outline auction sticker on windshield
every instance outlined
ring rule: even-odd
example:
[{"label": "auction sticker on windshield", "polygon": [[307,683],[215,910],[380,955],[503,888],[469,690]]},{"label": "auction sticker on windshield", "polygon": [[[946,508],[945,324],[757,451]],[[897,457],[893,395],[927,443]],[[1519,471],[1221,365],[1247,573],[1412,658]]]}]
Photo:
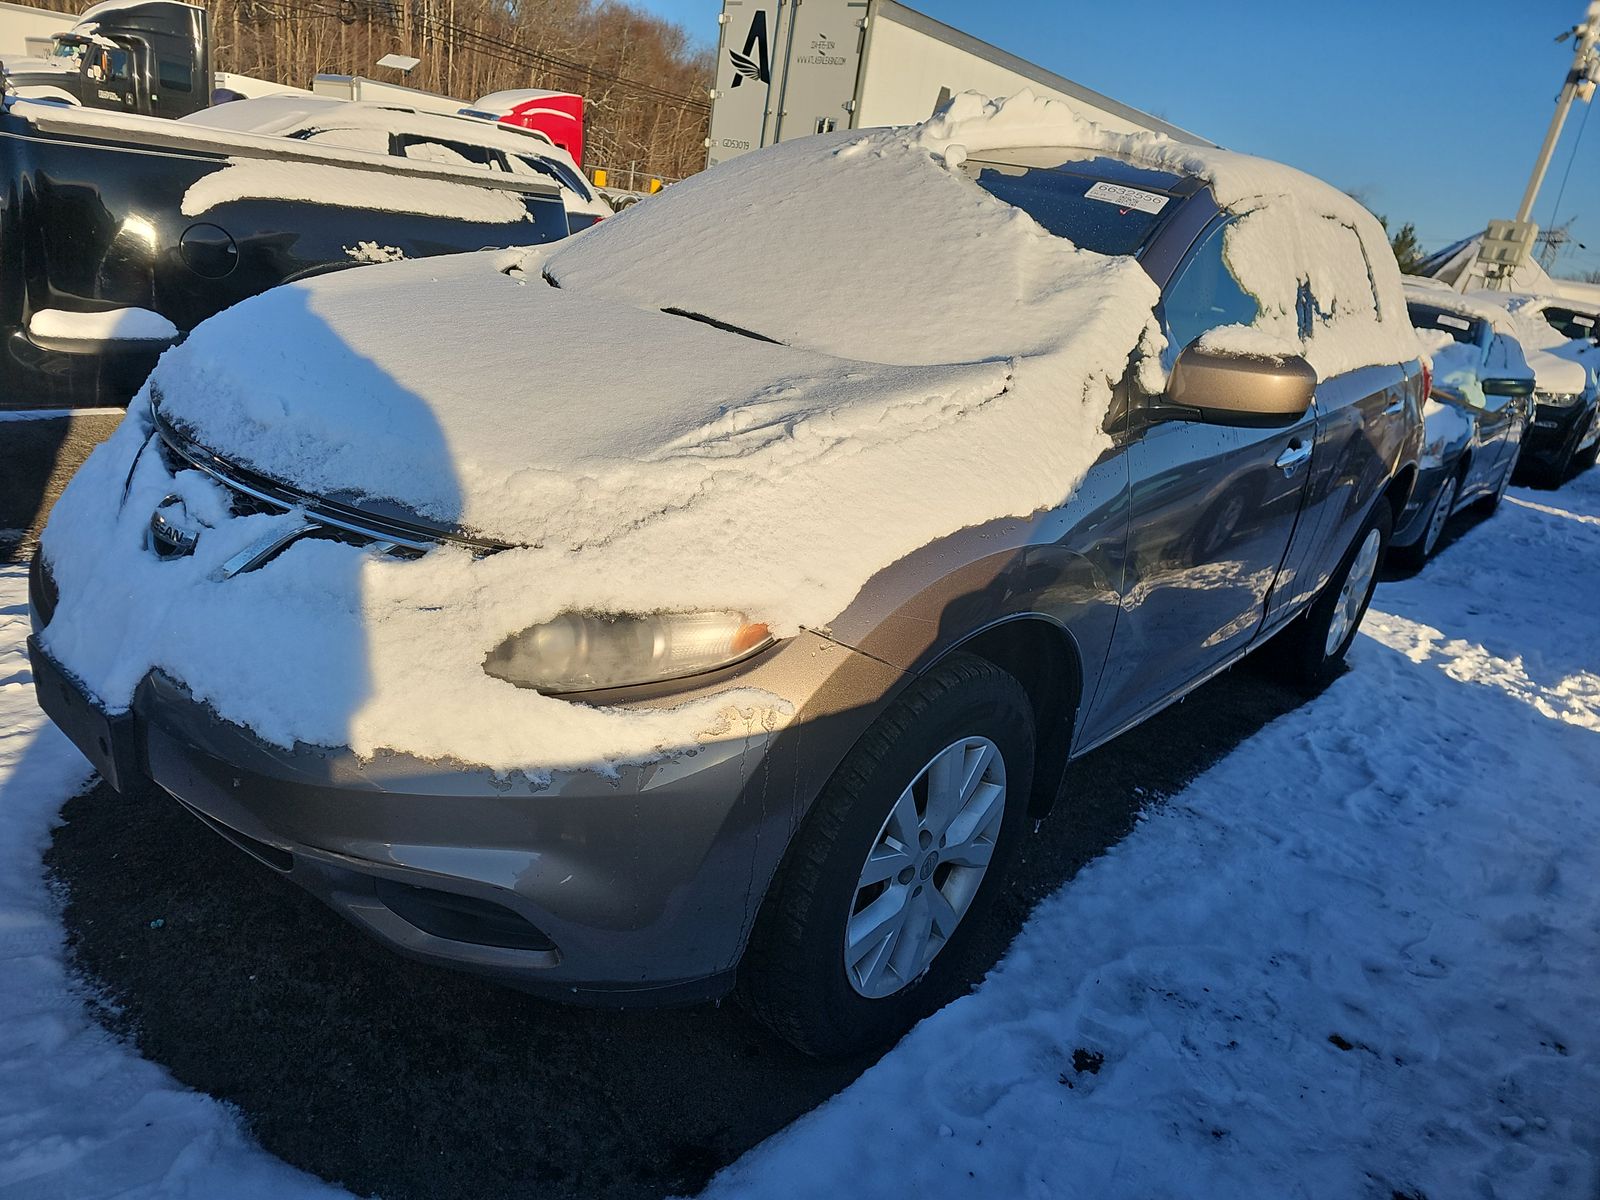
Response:
[{"label": "auction sticker on windshield", "polygon": [[1117,205],[1122,208],[1154,213],[1159,212],[1168,201],[1168,197],[1155,193],[1106,182],[1097,182],[1085,191],[1085,197]]}]

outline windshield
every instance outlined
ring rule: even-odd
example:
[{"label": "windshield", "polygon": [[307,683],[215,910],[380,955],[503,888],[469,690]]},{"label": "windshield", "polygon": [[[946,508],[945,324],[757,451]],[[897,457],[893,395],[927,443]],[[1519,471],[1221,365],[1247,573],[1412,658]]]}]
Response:
[{"label": "windshield", "polygon": [[1024,211],[1049,232],[1085,249],[1114,256],[1133,254],[1143,247],[1167,210],[1177,203],[1166,195],[1048,168],[1005,167],[980,165],[973,176],[978,185],[1002,201]]},{"label": "windshield", "polygon": [[1566,338],[1593,340],[1596,336],[1596,319],[1594,315],[1560,307],[1548,307],[1543,310],[1542,315],[1547,323]]}]

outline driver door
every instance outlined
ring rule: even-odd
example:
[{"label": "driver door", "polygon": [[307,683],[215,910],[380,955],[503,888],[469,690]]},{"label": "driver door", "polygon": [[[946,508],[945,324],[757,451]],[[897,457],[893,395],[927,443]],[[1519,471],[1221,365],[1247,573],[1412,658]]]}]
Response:
[{"label": "driver door", "polygon": [[[1315,406],[1293,425],[1258,429],[1158,417],[1153,412],[1161,396],[1133,408],[1133,420],[1143,426],[1129,450],[1132,494],[1128,552],[1122,608],[1087,737],[1100,738],[1131,723],[1242,652],[1261,625],[1267,602],[1293,533],[1304,492],[1315,435]],[[1205,233],[1166,286],[1161,316],[1168,343],[1164,365],[1211,328],[1256,321],[1257,302],[1238,285],[1224,259],[1227,221],[1223,219]]]}]

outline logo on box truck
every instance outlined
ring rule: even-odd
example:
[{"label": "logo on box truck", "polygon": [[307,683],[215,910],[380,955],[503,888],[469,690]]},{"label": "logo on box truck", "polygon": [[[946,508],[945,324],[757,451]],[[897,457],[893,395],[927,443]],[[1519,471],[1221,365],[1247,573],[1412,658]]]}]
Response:
[{"label": "logo on box truck", "polygon": [[[730,86],[737,88],[748,77],[764,84],[770,83],[770,66],[766,11],[758,8],[754,13],[742,52],[729,47],[729,51],[736,73]],[[751,54],[753,49],[759,52],[753,60]]]}]

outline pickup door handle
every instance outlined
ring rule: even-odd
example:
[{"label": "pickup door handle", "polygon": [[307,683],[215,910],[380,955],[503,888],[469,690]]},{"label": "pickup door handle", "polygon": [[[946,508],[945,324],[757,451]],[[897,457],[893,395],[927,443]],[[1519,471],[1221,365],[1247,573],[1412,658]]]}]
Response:
[{"label": "pickup door handle", "polygon": [[1295,437],[1275,460],[1275,465],[1283,470],[1286,476],[1292,476],[1300,465],[1308,461],[1312,453],[1312,446],[1309,440]]}]

